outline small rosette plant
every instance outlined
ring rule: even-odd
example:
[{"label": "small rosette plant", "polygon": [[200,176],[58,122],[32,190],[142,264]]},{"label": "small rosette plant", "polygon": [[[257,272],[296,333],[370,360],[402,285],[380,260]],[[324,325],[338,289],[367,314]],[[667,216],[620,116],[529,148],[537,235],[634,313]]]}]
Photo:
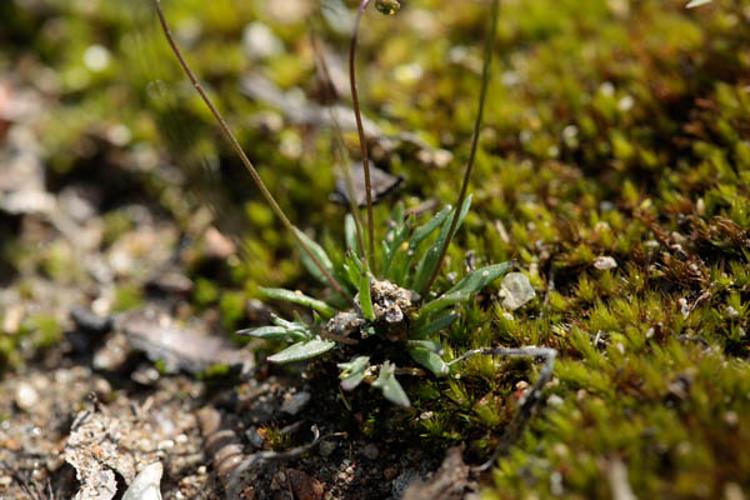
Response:
[{"label": "small rosette plant", "polygon": [[[468,301],[483,288],[508,271],[508,262],[475,269],[442,294],[430,293],[426,288],[439,263],[440,252],[448,237],[455,210],[448,206],[423,224],[418,226],[414,216],[406,216],[400,204],[393,215],[391,226],[376,256],[382,279],[375,278],[357,248],[356,227],[353,217],[347,215],[345,229],[347,252],[335,265],[322,247],[300,232],[300,236],[331,275],[343,285],[345,296],[335,295],[327,302],[290,290],[264,287],[261,292],[266,299],[286,301],[312,310],[313,321],[289,320],[274,316],[272,325],[242,330],[238,334],[288,343],[287,347],[269,357],[268,361],[281,364],[309,360],[339,350],[341,355],[350,357],[349,361],[338,364],[342,390],[351,391],[364,382],[379,390],[387,399],[400,406],[409,406],[409,399],[396,377],[398,370],[391,356],[406,351],[413,362],[437,376],[446,376],[450,367],[442,355],[440,334],[458,318],[457,307]],[[310,259],[303,258],[303,263],[313,276],[326,284],[325,277]],[[467,197],[458,215],[457,227],[461,225],[470,207],[472,197]]]}]

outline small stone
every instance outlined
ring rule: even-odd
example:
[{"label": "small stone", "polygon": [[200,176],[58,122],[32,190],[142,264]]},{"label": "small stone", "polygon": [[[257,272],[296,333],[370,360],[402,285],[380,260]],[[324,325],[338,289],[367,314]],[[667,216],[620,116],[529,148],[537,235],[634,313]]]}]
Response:
[{"label": "small stone", "polygon": [[160,484],[163,472],[163,467],[161,462],[156,462],[142,469],[133,480],[122,498],[124,500],[161,500],[162,497],[160,489]]},{"label": "small stone", "polygon": [[319,446],[319,451],[321,456],[326,457],[330,456],[335,450],[337,446],[336,442],[328,441],[323,441]]},{"label": "small stone", "polygon": [[175,447],[175,443],[173,440],[169,439],[166,440],[163,440],[157,443],[157,449],[160,450],[169,450]]},{"label": "small stone", "polygon": [[609,256],[600,256],[595,259],[593,266],[599,270],[606,270],[613,269],[619,267],[616,261],[613,257]]},{"label": "small stone", "polygon": [[564,401],[560,396],[556,395],[552,394],[554,395],[549,396],[547,400],[547,404],[550,406],[558,407],[563,405]]},{"label": "small stone", "polygon": [[523,273],[514,272],[505,276],[501,285],[500,296],[503,297],[503,306],[508,309],[515,310],[532,300],[536,295],[534,290],[531,286],[529,279]]},{"label": "small stone", "polygon": [[243,47],[249,58],[256,59],[263,59],[278,55],[284,50],[284,44],[267,25],[256,21],[247,25],[243,31]]},{"label": "small stone", "polygon": [[324,492],[324,488],[322,483],[301,470],[291,469],[287,469],[287,475],[291,488],[295,496],[295,498],[307,500],[319,500],[323,498]]},{"label": "small stone", "polygon": [[39,400],[39,395],[35,388],[29,383],[24,382],[19,384],[16,390],[15,401],[17,406],[24,411],[28,411],[38,404]]},{"label": "small stone", "polygon": [[285,397],[280,410],[290,415],[296,415],[307,405],[311,398],[311,394],[303,391],[292,394],[287,394]]},{"label": "small stone", "polygon": [[205,251],[207,256],[215,259],[224,260],[235,254],[237,250],[235,245],[229,238],[225,236],[214,227],[209,227],[204,235],[205,246]]},{"label": "small stone", "polygon": [[94,391],[97,397],[101,401],[109,401],[113,390],[111,385],[106,379],[102,378],[97,378],[94,384]]},{"label": "small stone", "polygon": [[398,474],[398,470],[394,467],[390,466],[392,467],[386,467],[383,471],[383,476],[386,481],[391,481],[396,478]]},{"label": "small stone", "polygon": [[363,449],[363,453],[365,457],[371,460],[375,460],[379,455],[379,451],[377,447],[373,444],[367,444]]}]

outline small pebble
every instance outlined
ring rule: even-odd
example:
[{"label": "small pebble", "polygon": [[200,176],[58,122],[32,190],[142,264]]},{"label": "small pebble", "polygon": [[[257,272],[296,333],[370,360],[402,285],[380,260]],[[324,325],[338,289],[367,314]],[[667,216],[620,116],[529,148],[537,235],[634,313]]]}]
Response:
[{"label": "small pebble", "polygon": [[33,386],[25,382],[19,384],[16,390],[15,401],[18,407],[24,411],[28,411],[38,404],[39,400],[39,394]]},{"label": "small pebble", "polygon": [[521,273],[515,272],[506,275],[503,280],[501,285],[500,296],[503,297],[503,306],[508,309],[515,310],[532,300],[536,295],[534,289],[532,288],[528,277]]},{"label": "small pebble", "polygon": [[159,462],[155,462],[141,470],[131,483],[128,489],[122,497],[123,500],[161,500],[162,497],[160,489],[160,484],[163,472],[163,465]]},{"label": "small pebble", "polygon": [[376,459],[379,455],[379,451],[377,447],[373,444],[368,444],[363,448],[363,452],[366,458],[372,460]]},{"label": "small pebble", "polygon": [[390,481],[396,478],[398,474],[398,470],[394,467],[388,467],[383,470],[383,476],[386,481]]},{"label": "small pebble", "polygon": [[328,441],[323,441],[319,446],[319,452],[321,456],[326,457],[330,456],[335,450],[337,446],[336,442]]},{"label": "small pebble", "polygon": [[292,394],[287,394],[285,397],[280,410],[290,415],[297,415],[311,399],[311,394],[304,391],[303,391]]},{"label": "small pebble", "polygon": [[595,259],[593,264],[596,269],[601,270],[606,270],[613,269],[619,267],[616,261],[613,257],[609,256],[600,256]]}]

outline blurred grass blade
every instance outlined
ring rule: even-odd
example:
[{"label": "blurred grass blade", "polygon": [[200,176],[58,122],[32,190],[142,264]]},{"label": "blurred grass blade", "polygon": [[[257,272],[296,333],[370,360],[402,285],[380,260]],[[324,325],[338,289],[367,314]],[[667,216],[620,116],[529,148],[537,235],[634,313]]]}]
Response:
[{"label": "blurred grass blade", "polygon": [[333,307],[322,301],[303,294],[301,292],[278,288],[267,288],[263,287],[259,289],[264,298],[283,301],[311,308],[319,313],[324,317],[329,318],[335,315],[336,311]]},{"label": "blurred grass blade", "polygon": [[[302,231],[295,227],[294,230],[302,244],[310,251],[330,275],[334,273],[333,265],[329,257],[323,248],[317,243],[309,237]],[[329,281],[322,271],[302,248],[301,255],[301,259],[303,264],[310,274],[323,284],[329,284]]]},{"label": "blurred grass blade", "polygon": [[441,296],[425,305],[421,311],[424,314],[430,314],[449,306],[462,302],[468,301],[474,294],[502,275],[505,274],[510,267],[510,262],[506,262],[499,264],[483,267],[469,274],[453,287]]},{"label": "blurred grass blade", "polygon": [[296,343],[281,351],[267,358],[271,362],[281,364],[308,360],[328,352],[336,346],[335,342],[318,338],[312,339]]},{"label": "blurred grass blade", "polygon": [[357,235],[357,231],[356,222],[354,218],[350,213],[345,216],[345,240],[346,246],[347,251],[354,253],[355,255],[359,255],[359,247]]},{"label": "blurred grass blade", "polygon": [[442,225],[450,213],[452,213],[452,207],[448,205],[435,215],[432,219],[415,230],[409,242],[411,248],[416,250],[423,241],[433,233],[436,229]]},{"label": "blurred grass blade", "polygon": [[396,366],[386,360],[381,366],[377,380],[371,386],[380,389],[384,397],[395,404],[404,407],[410,407],[410,402],[405,392],[395,376],[395,372]]}]

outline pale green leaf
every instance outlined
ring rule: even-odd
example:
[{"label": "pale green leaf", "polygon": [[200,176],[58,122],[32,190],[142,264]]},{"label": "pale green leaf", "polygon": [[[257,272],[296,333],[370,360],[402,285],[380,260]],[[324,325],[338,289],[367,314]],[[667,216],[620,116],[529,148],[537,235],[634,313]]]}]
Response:
[{"label": "pale green leaf", "polygon": [[449,368],[447,364],[438,353],[439,349],[437,349],[432,345],[419,344],[410,342],[409,343],[408,351],[413,360],[437,376],[444,376],[448,374]]},{"label": "pale green leaf", "polygon": [[278,288],[268,288],[262,287],[260,291],[263,297],[271,299],[284,301],[311,308],[319,313],[323,316],[330,318],[336,314],[336,310],[328,304],[320,300],[305,295],[298,291],[294,291]]},{"label": "pale green leaf", "polygon": [[359,256],[359,247],[357,235],[357,231],[356,222],[354,218],[350,213],[345,216],[345,223],[344,227],[345,233],[346,250],[355,254]]},{"label": "pale green leaf", "polygon": [[359,356],[346,363],[341,363],[337,365],[341,370],[340,375],[342,389],[346,391],[350,391],[357,387],[364,379],[367,370],[369,366],[369,357],[365,356]]},{"label": "pale green leaf", "polygon": [[429,314],[455,304],[468,301],[472,296],[491,282],[507,272],[510,267],[510,262],[487,266],[476,270],[469,274],[453,287],[441,296],[425,305],[420,312],[423,314]]},{"label": "pale green leaf", "polygon": [[317,338],[296,343],[277,353],[267,358],[271,362],[280,364],[294,362],[302,361],[314,358],[328,352],[336,346],[335,342],[319,338]]},{"label": "pale green leaf", "polygon": [[[295,228],[295,233],[302,242],[305,248],[313,254],[321,265],[331,274],[333,274],[333,265],[329,257],[323,248],[299,229]],[[325,275],[305,251],[301,248],[301,259],[303,264],[310,274],[322,283],[328,285],[329,283]]]},{"label": "pale green leaf", "polygon": [[395,372],[396,366],[386,360],[380,368],[378,377],[376,381],[372,383],[373,387],[380,389],[384,397],[395,404],[404,407],[410,407],[410,402],[405,392],[395,376]]}]

